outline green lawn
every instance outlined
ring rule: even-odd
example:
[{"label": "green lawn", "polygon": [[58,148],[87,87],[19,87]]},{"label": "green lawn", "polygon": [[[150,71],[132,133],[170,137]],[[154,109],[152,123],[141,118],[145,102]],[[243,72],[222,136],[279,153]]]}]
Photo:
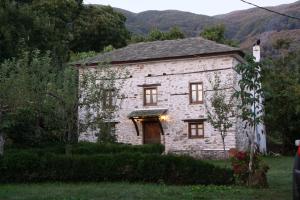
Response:
[{"label": "green lawn", "polygon": [[[76,184],[58,183],[30,184],[12,184],[0,185],[0,200],[88,200],[109,199],[107,200],[123,199],[127,200],[132,199],[141,199],[174,200],[178,199],[182,200],[187,199],[205,199],[209,200],[218,199],[231,200],[238,199],[247,200],[254,199],[287,200],[292,199],[292,173],[293,158],[289,157],[281,157],[279,158],[265,158],[265,161],[269,164],[271,168],[268,174],[268,178],[270,186],[268,189],[248,189],[243,187],[231,186],[172,186],[149,184],[110,183],[80,183]],[[218,161],[216,164],[223,165],[224,163]]]}]

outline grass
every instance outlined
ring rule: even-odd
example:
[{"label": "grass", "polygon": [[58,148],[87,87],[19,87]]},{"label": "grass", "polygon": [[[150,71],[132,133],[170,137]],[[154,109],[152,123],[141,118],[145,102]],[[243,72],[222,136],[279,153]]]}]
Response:
[{"label": "grass", "polygon": [[[268,174],[268,178],[270,187],[266,189],[250,189],[245,187],[231,186],[169,186],[161,184],[141,184],[119,183],[62,183],[22,184],[10,184],[0,185],[0,200],[101,200],[108,199],[113,200],[122,199],[127,200],[136,199],[151,200],[149,199],[174,200],[178,199],[182,200],[189,199],[212,200],[216,199],[231,200],[239,199],[246,200],[256,200],[265,199],[280,200],[282,199],[287,200],[292,199],[292,173],[293,157],[279,157],[277,158],[264,158],[271,168]],[[218,161],[214,162],[219,165],[226,165],[226,163]]]}]

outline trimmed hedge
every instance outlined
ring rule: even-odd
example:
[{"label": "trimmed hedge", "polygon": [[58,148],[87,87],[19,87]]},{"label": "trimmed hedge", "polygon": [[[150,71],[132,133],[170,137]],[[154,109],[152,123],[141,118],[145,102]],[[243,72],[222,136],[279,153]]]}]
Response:
[{"label": "trimmed hedge", "polygon": [[139,145],[119,144],[102,144],[96,143],[82,142],[77,144],[72,147],[72,153],[75,154],[85,155],[98,154],[119,153],[145,153],[158,154],[162,154],[164,151],[164,146],[160,144],[155,144]]},{"label": "trimmed hedge", "polygon": [[173,184],[182,184],[186,185],[195,184],[210,184],[225,185],[233,183],[233,174],[231,170],[218,167],[190,157],[184,157],[180,156],[151,154],[129,153],[98,155],[87,156],[85,155],[74,155],[72,156],[49,154],[41,156],[35,153],[22,152],[8,154],[0,158],[0,183],[25,182],[58,181],[82,182],[87,181],[91,182],[106,181],[147,182]]},{"label": "trimmed hedge", "polygon": [[[160,144],[137,145],[121,144],[115,143],[117,144],[103,144],[87,142],[80,142],[80,143],[72,145],[71,153],[74,154],[82,155],[105,154],[128,153],[140,153],[147,154],[145,153],[158,154],[162,154],[164,151],[164,146]],[[58,146],[53,146],[42,148],[34,148],[22,149],[14,148],[8,149],[4,152],[7,154],[21,152],[19,151],[30,153],[36,153],[39,155],[48,154],[46,153],[61,154],[65,154],[65,146],[63,145],[56,145]]]}]

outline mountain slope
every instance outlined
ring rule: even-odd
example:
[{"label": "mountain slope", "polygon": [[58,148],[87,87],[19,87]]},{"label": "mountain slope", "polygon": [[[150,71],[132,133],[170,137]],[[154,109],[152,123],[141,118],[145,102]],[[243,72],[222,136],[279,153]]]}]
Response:
[{"label": "mountain slope", "polygon": [[270,31],[261,33],[251,37],[249,37],[243,41],[240,45],[240,48],[246,52],[250,52],[252,49],[253,44],[256,42],[257,38],[260,38],[262,42],[261,44],[262,48],[262,52],[263,56],[266,55],[276,55],[276,51],[273,47],[278,39],[287,39],[290,41],[290,45],[289,50],[294,50],[299,49],[300,45],[300,29],[295,29],[293,30],[272,31]]},{"label": "mountain slope", "polygon": [[141,34],[146,35],[152,28],[157,28],[163,31],[167,31],[171,28],[175,26],[180,27],[187,36],[193,36],[198,35],[201,30],[207,25],[209,24],[211,25],[221,23],[221,20],[211,17],[203,15],[200,15],[188,12],[179,11],[175,10],[157,11],[152,10],[139,13],[134,13],[121,9],[115,9],[123,14],[127,17],[126,25],[130,31],[137,34]]},{"label": "mountain slope", "polygon": [[[227,14],[215,16],[215,18],[221,19],[227,28],[227,34],[230,38],[239,40],[243,40],[246,38],[265,32],[287,30],[296,29],[300,29],[300,20],[293,19],[289,18],[270,12],[257,8],[247,9],[249,10],[235,11]],[[300,18],[300,0],[294,3],[281,5],[273,7],[269,7],[269,9],[282,13],[286,14]]]},{"label": "mountain slope", "polygon": [[[121,9],[116,8],[116,10],[124,14],[127,18],[126,24],[129,30],[137,34],[146,34],[153,28],[157,28],[163,31],[168,31],[171,27],[176,26],[180,27],[187,36],[195,36],[199,34],[204,27],[216,24],[225,24],[226,28],[227,28],[226,35],[229,39],[234,39],[239,41],[243,41],[247,38],[266,32],[275,31],[287,30],[300,29],[300,21],[292,19],[269,12],[258,8],[254,8],[246,10],[236,11],[226,14],[212,17],[186,12],[173,10],[159,11],[147,11],[139,13],[134,13]],[[281,5],[269,8],[276,11],[290,15],[300,17],[300,1],[290,4]]]}]

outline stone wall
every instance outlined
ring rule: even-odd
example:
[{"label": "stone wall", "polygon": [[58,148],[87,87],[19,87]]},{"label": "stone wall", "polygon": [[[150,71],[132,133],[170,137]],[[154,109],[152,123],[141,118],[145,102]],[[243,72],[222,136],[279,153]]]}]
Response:
[{"label": "stone wall", "polygon": [[[167,119],[161,122],[165,133],[161,137],[161,142],[165,145],[166,153],[184,153],[188,152],[189,155],[196,155],[202,157],[209,154],[216,155],[223,149],[221,137],[219,133],[206,121],[204,123],[204,138],[192,139],[188,139],[188,123],[182,120],[191,119],[206,118],[207,114],[205,104],[205,100],[211,96],[212,92],[212,87],[210,80],[214,79],[215,73],[217,73],[221,80],[221,87],[225,89],[228,93],[228,99],[233,91],[233,87],[235,86],[237,77],[233,69],[238,62],[235,56],[220,56],[216,57],[201,57],[186,59],[167,60],[163,61],[139,63],[137,64],[130,64],[114,67],[122,67],[129,72],[131,77],[126,80],[120,92],[124,98],[119,102],[120,109],[115,120],[119,122],[116,126],[116,132],[118,141],[124,143],[139,144],[143,144],[143,132],[141,120],[137,123],[139,129],[140,135],[137,135],[133,122],[127,117],[132,111],[142,109],[158,109],[160,108],[167,109]],[[158,106],[144,106],[143,101],[143,87],[138,87],[145,84],[161,84],[157,87],[158,97]],[[202,82],[204,91],[204,103],[193,105],[189,103],[189,82]],[[236,135],[238,127],[236,123],[230,130],[225,140],[227,150],[237,147],[241,138]],[[87,133],[83,134],[81,139],[90,140],[94,140],[94,136],[89,137]],[[206,153],[210,151],[218,153]]]}]

